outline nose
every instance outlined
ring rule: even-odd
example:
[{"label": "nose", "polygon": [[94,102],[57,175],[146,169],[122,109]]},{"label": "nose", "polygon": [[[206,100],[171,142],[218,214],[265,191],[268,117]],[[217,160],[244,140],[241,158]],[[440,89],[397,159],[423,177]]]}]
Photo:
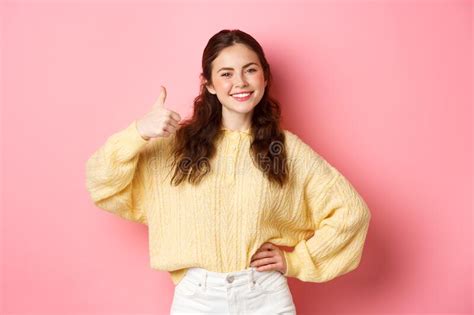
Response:
[{"label": "nose", "polygon": [[248,85],[248,84],[245,78],[242,74],[236,76],[236,82],[235,82],[237,86],[239,86],[243,87]]}]

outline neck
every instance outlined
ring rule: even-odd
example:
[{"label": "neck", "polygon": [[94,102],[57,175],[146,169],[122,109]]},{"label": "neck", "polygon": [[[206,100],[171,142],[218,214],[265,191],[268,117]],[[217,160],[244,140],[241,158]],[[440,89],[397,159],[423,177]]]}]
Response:
[{"label": "neck", "polygon": [[221,124],[221,128],[236,131],[246,131],[250,129],[251,128],[251,124],[250,115],[249,118],[246,117],[242,119],[232,119],[234,120],[227,119],[223,119]]}]

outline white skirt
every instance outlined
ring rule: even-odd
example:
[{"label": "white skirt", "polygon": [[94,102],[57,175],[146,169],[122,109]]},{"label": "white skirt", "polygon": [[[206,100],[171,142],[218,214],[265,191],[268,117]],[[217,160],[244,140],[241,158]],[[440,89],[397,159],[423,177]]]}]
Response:
[{"label": "white skirt", "polygon": [[201,268],[189,268],[183,279],[176,285],[170,311],[170,315],[187,314],[276,314],[296,314],[296,310],[286,278],[280,271],[257,271],[255,267],[250,267],[241,271],[224,273],[214,272]]}]

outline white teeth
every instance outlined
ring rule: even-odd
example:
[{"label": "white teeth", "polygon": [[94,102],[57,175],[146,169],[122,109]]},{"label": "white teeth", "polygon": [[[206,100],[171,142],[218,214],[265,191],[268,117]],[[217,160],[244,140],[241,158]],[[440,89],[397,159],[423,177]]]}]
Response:
[{"label": "white teeth", "polygon": [[235,94],[232,96],[237,97],[245,97],[251,94],[252,93],[242,93],[240,94]]}]

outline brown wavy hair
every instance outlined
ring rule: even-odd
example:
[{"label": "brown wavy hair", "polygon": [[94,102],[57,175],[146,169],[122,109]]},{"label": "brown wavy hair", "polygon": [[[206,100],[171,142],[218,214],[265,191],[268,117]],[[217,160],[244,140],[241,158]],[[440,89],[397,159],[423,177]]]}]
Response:
[{"label": "brown wavy hair", "polygon": [[192,117],[184,121],[176,131],[173,153],[174,158],[173,165],[175,169],[171,182],[178,185],[186,179],[193,184],[199,183],[204,176],[210,171],[210,161],[216,153],[215,141],[225,132],[221,130],[222,106],[216,95],[209,93],[206,87],[206,81],[211,83],[212,63],[223,49],[238,43],[244,44],[258,55],[267,83],[263,97],[255,107],[252,116],[250,129],[252,140],[249,152],[252,156],[253,164],[263,172],[271,183],[276,183],[281,187],[287,182],[288,178],[287,158],[284,133],[280,126],[281,109],[278,101],[270,96],[269,92],[272,80],[270,66],[265,57],[262,47],[252,36],[238,29],[232,30],[221,30],[210,38],[203,52],[200,93],[194,100],[193,113]]}]

